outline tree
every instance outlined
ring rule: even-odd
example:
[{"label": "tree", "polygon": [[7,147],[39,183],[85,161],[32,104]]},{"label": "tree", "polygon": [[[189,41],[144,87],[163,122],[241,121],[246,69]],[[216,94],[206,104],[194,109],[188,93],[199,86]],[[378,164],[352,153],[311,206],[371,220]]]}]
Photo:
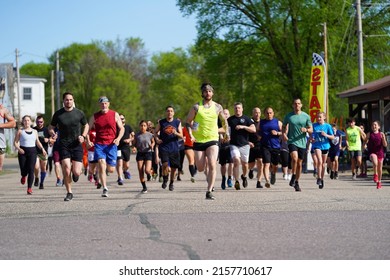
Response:
[{"label": "tree", "polygon": [[174,106],[177,116],[184,119],[194,103],[200,100],[200,92],[199,88],[202,82],[198,78],[202,63],[201,58],[195,55],[191,55],[191,50],[187,52],[180,48],[170,52],[166,52],[155,55],[152,57],[149,70],[150,74],[150,85],[148,93],[145,97],[143,104],[147,118],[153,121],[165,116],[165,107],[169,105]]},{"label": "tree", "polygon": [[[98,110],[98,105],[97,101],[99,96],[106,95],[113,103],[111,108],[115,110],[125,110],[130,112],[128,120],[135,121],[135,116],[139,116],[141,108],[139,103],[140,99],[138,96],[138,84],[128,72],[114,67],[109,58],[104,51],[100,49],[98,45],[94,44],[73,44],[68,47],[59,50],[60,56],[60,64],[65,74],[65,81],[62,87],[62,91],[71,91],[75,96],[76,106],[83,110],[88,117]],[[133,108],[124,108],[124,104],[131,104]],[[54,53],[51,58],[53,62]]]},{"label": "tree", "polygon": [[[215,0],[211,1],[193,0],[177,0],[178,5],[183,14],[187,15],[196,14],[198,21],[198,33],[197,50],[207,58],[220,56],[215,50],[204,47],[208,45],[214,47],[219,40],[230,43],[231,51],[222,53],[221,58],[229,54],[230,61],[242,59],[247,63],[248,58],[241,55],[248,52],[260,62],[256,72],[264,74],[262,83],[253,88],[263,91],[267,101],[271,100],[281,112],[286,110],[285,104],[291,104],[292,97],[299,97],[304,100],[308,98],[310,72],[312,53],[323,50],[323,39],[317,35],[323,31],[322,23],[326,22],[329,29],[331,47],[329,55],[331,64],[329,77],[331,88],[330,92],[334,97],[337,92],[349,86],[349,81],[357,81],[356,62],[356,38],[346,41],[347,35],[354,36],[354,9],[340,0],[324,0],[314,1],[294,0]],[[367,12],[363,24],[369,26],[372,32],[388,33],[390,20],[389,5],[383,5],[375,11]],[[366,59],[372,61],[371,65],[365,66],[377,68],[379,64],[384,65],[379,58],[389,53],[390,46],[387,41],[380,44],[381,54],[368,51]],[[245,80],[247,85],[258,82],[258,77],[254,80],[246,74]],[[248,94],[244,96],[247,100],[252,100],[252,96]],[[243,78],[237,76],[234,83]],[[267,69],[266,74],[261,68]],[[374,50],[373,46],[366,46]],[[380,78],[385,74],[382,71]],[[267,93],[263,90],[272,90]],[[385,72],[390,73],[388,68]],[[287,110],[292,109],[289,105]]]}]

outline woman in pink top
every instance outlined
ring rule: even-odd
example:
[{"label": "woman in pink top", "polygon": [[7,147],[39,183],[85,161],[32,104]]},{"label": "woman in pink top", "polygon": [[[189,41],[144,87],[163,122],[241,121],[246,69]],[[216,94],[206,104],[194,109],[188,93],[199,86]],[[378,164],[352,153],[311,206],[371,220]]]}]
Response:
[{"label": "woman in pink top", "polygon": [[367,149],[368,149],[370,160],[372,161],[374,172],[373,179],[377,184],[377,189],[381,189],[381,185],[382,171],[384,155],[384,148],[387,147],[387,143],[386,138],[384,133],[380,131],[380,125],[379,121],[374,121],[371,127],[373,131],[369,132],[366,138]]}]

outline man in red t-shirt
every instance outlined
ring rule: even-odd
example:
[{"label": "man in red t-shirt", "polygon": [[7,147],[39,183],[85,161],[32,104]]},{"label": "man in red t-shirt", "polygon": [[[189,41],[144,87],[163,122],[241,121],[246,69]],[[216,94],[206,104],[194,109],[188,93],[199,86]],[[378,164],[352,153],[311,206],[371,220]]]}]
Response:
[{"label": "man in red t-shirt", "polygon": [[124,128],[118,113],[109,109],[110,103],[109,99],[105,96],[99,97],[99,102],[101,110],[94,114],[90,121],[90,127],[95,129],[96,135],[94,146],[95,147],[94,160],[98,161],[99,176],[100,182],[103,187],[102,197],[108,197],[107,179],[106,170],[110,173],[114,172],[116,166],[117,156],[117,148],[124,133]]}]

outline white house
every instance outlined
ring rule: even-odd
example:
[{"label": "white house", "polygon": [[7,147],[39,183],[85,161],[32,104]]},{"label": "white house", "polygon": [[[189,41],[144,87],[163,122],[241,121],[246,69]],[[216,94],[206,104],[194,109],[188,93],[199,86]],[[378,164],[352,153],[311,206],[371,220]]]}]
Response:
[{"label": "white house", "polygon": [[18,101],[20,100],[20,114],[14,114],[19,117],[19,119],[25,115],[30,115],[34,121],[38,115],[45,114],[45,85],[46,79],[42,78],[25,75],[20,75],[20,95],[18,99],[17,92],[17,86],[16,82],[14,91],[15,93],[14,106],[14,111],[17,112],[19,111],[19,105]]}]

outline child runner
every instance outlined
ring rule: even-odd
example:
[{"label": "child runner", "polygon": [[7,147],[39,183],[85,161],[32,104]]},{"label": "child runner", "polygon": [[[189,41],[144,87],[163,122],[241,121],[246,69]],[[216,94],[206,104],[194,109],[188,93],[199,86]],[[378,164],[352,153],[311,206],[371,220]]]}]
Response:
[{"label": "child runner", "polygon": [[142,185],[142,193],[147,193],[147,185],[146,187],[144,172],[148,175],[152,174],[151,173],[153,156],[153,149],[155,144],[154,139],[154,135],[146,130],[148,126],[146,121],[142,120],[139,124],[140,131],[135,135],[133,142],[133,146],[135,146],[137,150],[136,160],[137,162],[137,166],[139,174],[139,178]]}]

